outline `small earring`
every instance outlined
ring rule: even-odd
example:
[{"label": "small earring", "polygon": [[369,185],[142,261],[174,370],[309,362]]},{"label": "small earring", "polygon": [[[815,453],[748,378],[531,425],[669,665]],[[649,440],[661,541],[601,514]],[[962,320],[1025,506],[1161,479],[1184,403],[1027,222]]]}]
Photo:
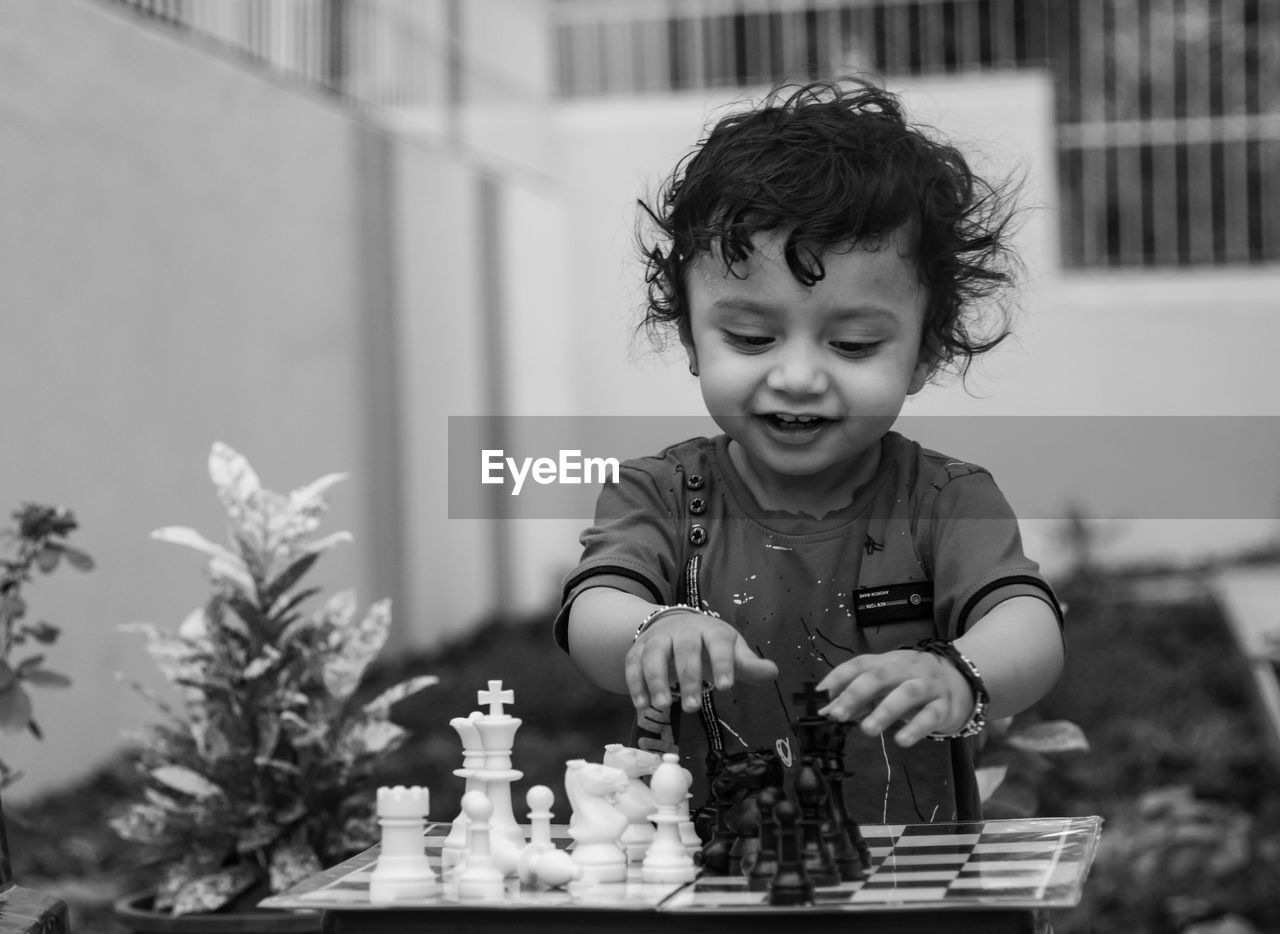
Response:
[{"label": "small earring", "polygon": [[699,376],[697,366],[695,362],[690,362],[688,368],[691,375],[695,377]]}]

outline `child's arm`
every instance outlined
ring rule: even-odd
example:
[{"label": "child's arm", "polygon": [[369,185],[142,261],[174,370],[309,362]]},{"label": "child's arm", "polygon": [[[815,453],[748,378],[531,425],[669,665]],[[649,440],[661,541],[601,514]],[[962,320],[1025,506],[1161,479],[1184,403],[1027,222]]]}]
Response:
[{"label": "child's arm", "polygon": [[604,585],[583,590],[571,605],[568,624],[569,652],[575,663],[594,683],[606,689],[629,694],[637,709],[652,707],[663,710],[671,704],[670,685],[680,685],[682,708],[690,713],[700,708],[702,680],[710,680],[717,689],[727,689],[738,679],[752,682],[767,681],[777,677],[777,665],[756,655],[732,626],[710,615],[692,610],[678,610],[662,614],[636,638],[638,624],[660,607],[634,595]]},{"label": "child's arm", "polygon": [[[908,747],[931,733],[951,734],[962,728],[971,714],[976,700],[966,680],[951,662],[930,653],[910,649],[858,656],[834,668],[817,687],[828,692],[833,699],[821,712],[844,722],[861,716],[861,729],[869,735],[877,735],[905,717],[909,720],[894,736],[897,744]],[[1050,690],[1063,669],[1063,645],[1058,621],[1047,603],[1033,596],[1014,596],[997,604],[954,643],[957,649],[971,660],[982,676],[990,699],[988,719],[1012,716],[1028,707]]]}]

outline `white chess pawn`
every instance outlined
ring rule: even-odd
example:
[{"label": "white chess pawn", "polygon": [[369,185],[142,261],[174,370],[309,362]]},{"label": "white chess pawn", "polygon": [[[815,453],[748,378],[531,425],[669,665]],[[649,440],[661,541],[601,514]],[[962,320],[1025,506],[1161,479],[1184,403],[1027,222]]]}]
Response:
[{"label": "white chess pawn", "polygon": [[370,878],[369,898],[372,903],[385,903],[432,896],[438,891],[437,879],[425,851],[424,834],[426,817],[429,812],[429,791],[422,787],[380,787],[377,791],[377,814],[381,830],[381,846],[377,861]]},{"label": "white chess pawn", "polygon": [[518,868],[518,874],[522,883],[528,885],[533,884],[536,880],[533,862],[539,856],[557,849],[552,839],[550,826],[553,815],[551,808],[554,801],[554,794],[550,788],[544,785],[535,785],[526,792],[526,801],[529,808],[528,817],[530,829],[530,839],[521,852]]},{"label": "white chess pawn", "polygon": [[692,857],[680,837],[679,826],[682,819],[679,812],[679,804],[686,799],[689,791],[688,771],[679,766],[679,756],[674,753],[665,753],[661,764],[653,774],[650,786],[657,804],[657,810],[652,819],[656,825],[656,833],[642,864],[642,880],[648,883],[684,883],[696,879],[696,869]]},{"label": "white chess pawn", "polygon": [[464,862],[455,874],[458,898],[466,899],[499,900],[503,898],[505,890],[503,872],[494,864],[490,849],[490,830],[489,821],[493,810],[488,798],[482,792],[474,791],[465,793],[462,799],[462,808],[468,819],[468,841]]}]

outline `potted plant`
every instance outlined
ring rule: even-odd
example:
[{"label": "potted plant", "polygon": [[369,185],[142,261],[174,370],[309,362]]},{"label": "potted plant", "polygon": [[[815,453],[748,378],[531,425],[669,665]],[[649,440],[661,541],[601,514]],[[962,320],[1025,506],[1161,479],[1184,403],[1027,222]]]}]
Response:
[{"label": "potted plant", "polygon": [[[0,530],[0,543],[9,557],[0,555],[0,732],[29,732],[38,739],[42,734],[33,713],[33,705],[26,686],[58,687],[70,684],[67,676],[44,668],[44,655],[36,652],[15,663],[10,657],[17,648],[31,643],[44,646],[50,645],[58,639],[61,630],[47,621],[23,622],[28,609],[22,591],[38,571],[48,575],[64,564],[86,571],[92,569],[93,563],[89,555],[69,544],[67,538],[78,526],[75,516],[67,509],[28,503],[13,512],[14,527]],[[0,792],[17,780],[21,773],[0,759]]]},{"label": "potted plant", "polygon": [[[374,813],[378,763],[405,739],[407,733],[389,719],[391,705],[437,681],[433,675],[413,677],[365,701],[356,694],[363,672],[384,645],[390,623],[390,601],[379,601],[361,615],[352,590],[319,599],[320,587],[303,587],[302,580],[326,551],[351,538],[345,531],[314,537],[327,506],[324,493],[344,476],[328,475],[285,496],[263,488],[246,458],[218,442],[209,457],[209,473],[229,519],[229,548],[216,544],[190,528],[166,527],[152,533],[159,540],[191,547],[207,555],[211,594],[174,632],[140,622],[124,628],[142,635],[164,678],[177,690],[174,702],[135,684],[159,709],[164,718],[141,733],[139,766],[143,774],[144,797],[111,822],[118,835],[142,844],[165,864],[154,894],[122,899],[116,906],[117,921],[134,930],[162,930],[154,916],[196,916],[208,925],[218,918],[207,913],[242,910],[373,844],[379,836]],[[298,925],[318,928],[318,916],[270,913]]]}]

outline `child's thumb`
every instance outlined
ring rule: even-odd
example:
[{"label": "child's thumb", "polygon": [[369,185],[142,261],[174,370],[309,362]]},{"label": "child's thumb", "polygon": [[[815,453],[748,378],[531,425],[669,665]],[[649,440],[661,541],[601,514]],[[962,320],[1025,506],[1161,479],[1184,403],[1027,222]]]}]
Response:
[{"label": "child's thumb", "polygon": [[737,676],[746,682],[766,682],[776,679],[778,675],[778,669],[775,663],[756,654],[743,639],[738,638],[734,645],[734,659]]}]

